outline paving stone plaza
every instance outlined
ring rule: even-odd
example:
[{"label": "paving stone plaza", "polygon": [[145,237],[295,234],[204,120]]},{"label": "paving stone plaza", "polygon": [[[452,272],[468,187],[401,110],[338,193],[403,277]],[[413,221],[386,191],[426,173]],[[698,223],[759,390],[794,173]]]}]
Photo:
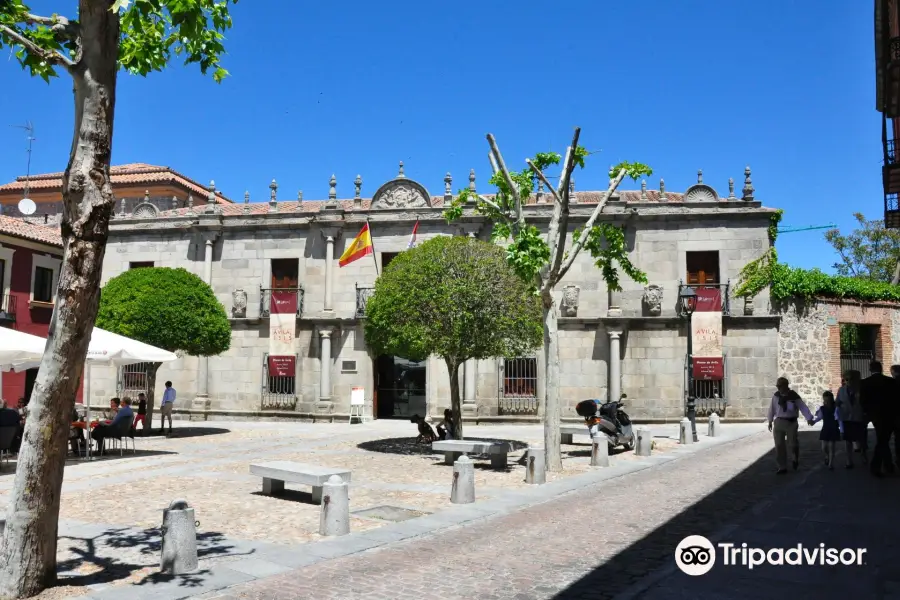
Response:
[{"label": "paving stone plaza", "polygon": [[[508,469],[492,470],[487,458],[476,457],[476,502],[463,505],[450,504],[452,468],[426,446],[416,448],[408,422],[380,421],[358,425],[237,422],[177,423],[174,437],[139,439],[137,455],[68,464],[63,492],[59,548],[60,586],[44,592],[39,598],[172,599],[416,598],[420,597],[509,599],[590,598],[748,598],[764,589],[766,598],[840,597],[860,588],[871,598],[889,597],[900,574],[891,564],[898,547],[880,533],[895,526],[884,518],[900,498],[895,480],[873,480],[863,468],[830,472],[822,469],[815,428],[801,428],[802,454],[800,470],[785,477],[774,476],[771,439],[762,424],[722,424],[720,437],[708,438],[701,423],[699,443],[679,446],[677,426],[654,425],[652,457],[638,457],[632,452],[614,452],[607,468],[590,468],[590,447],[585,436],[564,447],[564,473],[549,474],[546,485],[526,485],[522,449],[510,455]],[[692,534],[768,547],[825,544],[868,547],[868,564],[858,568],[798,567],[749,571],[723,567],[702,578],[676,572],[673,553],[680,540]],[[289,460],[352,470],[350,535],[324,538],[318,534],[320,507],[312,503],[308,488],[288,483],[282,495],[263,496],[260,478],[249,473],[251,462]],[[177,576],[159,574],[161,510],[180,497],[196,510],[199,569]],[[514,440],[523,447],[540,443],[542,432],[538,426],[470,426],[467,438]],[[0,483],[4,501],[12,483],[12,467],[5,467]],[[842,522],[857,519],[852,531]]]}]

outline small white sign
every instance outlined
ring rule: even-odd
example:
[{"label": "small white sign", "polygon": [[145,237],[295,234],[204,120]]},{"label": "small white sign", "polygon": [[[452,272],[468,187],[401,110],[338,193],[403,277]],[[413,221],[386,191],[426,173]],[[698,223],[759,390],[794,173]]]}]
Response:
[{"label": "small white sign", "polygon": [[365,403],[365,389],[362,387],[353,387],[351,390],[351,406],[363,406]]}]

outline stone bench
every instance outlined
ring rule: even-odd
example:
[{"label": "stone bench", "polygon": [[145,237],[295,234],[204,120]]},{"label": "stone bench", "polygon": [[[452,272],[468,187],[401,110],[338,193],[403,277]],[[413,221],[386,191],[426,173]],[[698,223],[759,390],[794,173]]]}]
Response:
[{"label": "stone bench", "polygon": [[492,468],[506,468],[508,464],[508,453],[516,451],[515,443],[507,442],[498,442],[478,440],[447,440],[432,442],[432,450],[444,452],[445,464],[452,465],[463,454],[486,454],[490,456]]},{"label": "stone bench", "polygon": [[590,429],[585,425],[577,426],[576,424],[571,426],[561,426],[560,429],[561,439],[560,437],[561,444],[573,444],[573,436],[578,435],[582,435],[590,437]]},{"label": "stone bench", "polygon": [[349,484],[351,479],[351,471],[347,470],[285,461],[270,462],[250,465],[250,474],[262,477],[263,481],[263,495],[274,495],[283,491],[285,482],[295,483],[312,487],[312,499],[314,503],[321,505],[323,486],[332,475],[338,475],[344,482]]}]

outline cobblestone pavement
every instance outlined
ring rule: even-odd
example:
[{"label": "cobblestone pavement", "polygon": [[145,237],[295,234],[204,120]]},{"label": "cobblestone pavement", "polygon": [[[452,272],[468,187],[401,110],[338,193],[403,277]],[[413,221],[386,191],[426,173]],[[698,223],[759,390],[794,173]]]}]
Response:
[{"label": "cobblestone pavement", "polygon": [[[383,506],[400,507],[430,514],[448,509],[452,468],[426,446],[413,445],[414,424],[400,421],[379,421],[360,425],[245,422],[176,423],[175,437],[137,438],[137,455],[113,456],[92,462],[72,461],[66,468],[63,488],[58,559],[61,583],[47,598],[84,594],[86,586],[145,582],[158,568],[159,529],[163,510],[174,498],[185,498],[195,508],[205,551],[201,553],[201,567],[245,557],[265,543],[300,544],[321,539],[318,533],[319,507],[311,503],[308,489],[292,487],[279,497],[262,496],[260,478],[249,474],[250,463],[284,459],[353,470],[352,504],[355,510]],[[487,460],[476,459],[476,481],[480,500],[498,497],[511,490],[524,488],[524,467],[517,462],[522,451],[511,454],[508,470],[489,470]],[[521,447],[543,440],[540,426],[467,426],[467,437],[521,441]],[[563,447],[565,471],[547,478],[552,481],[590,471],[588,437]],[[655,427],[655,453],[664,454],[676,447],[676,425]],[[0,503],[5,503],[13,482],[13,470],[0,471]],[[382,527],[388,522],[354,517],[351,524],[355,532]],[[632,452],[611,456],[613,465],[636,460]]]},{"label": "cobblestone pavement", "polygon": [[533,600],[554,598],[577,600],[613,598],[638,584],[649,574],[672,563],[675,546],[687,535],[712,535],[762,501],[787,488],[821,464],[815,431],[805,431],[800,471],[783,476],[774,475],[770,435],[762,433],[729,444],[713,447],[670,463],[598,484],[520,511],[418,539],[305,567],[297,570],[198,597],[204,600],[289,600],[312,597],[322,600],[374,599],[417,600],[423,598],[501,600]]}]

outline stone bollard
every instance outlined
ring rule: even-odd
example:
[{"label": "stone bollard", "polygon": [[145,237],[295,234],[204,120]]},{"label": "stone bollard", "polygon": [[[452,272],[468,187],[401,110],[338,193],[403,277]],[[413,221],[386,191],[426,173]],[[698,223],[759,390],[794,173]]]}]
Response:
[{"label": "stone bollard", "polygon": [[176,575],[190,573],[196,571],[198,567],[198,555],[196,533],[196,529],[199,524],[195,519],[195,510],[189,507],[186,501],[181,499],[172,501],[169,507],[163,510],[163,522],[161,530],[162,537],[161,550],[161,572]]},{"label": "stone bollard", "polygon": [[607,467],[610,465],[609,460],[609,443],[607,437],[602,434],[597,434],[592,437],[591,464],[592,467]]},{"label": "stone bollard", "polygon": [[531,484],[542,484],[546,483],[546,478],[545,459],[546,457],[544,448],[540,447],[529,447],[526,456],[526,483]]},{"label": "stone bollard", "polygon": [[693,443],[693,433],[691,423],[689,419],[685,417],[680,421],[679,430],[680,428],[679,439],[679,443],[683,445],[689,445]]},{"label": "stone bollard", "polygon": [[720,419],[717,413],[712,413],[709,418],[708,423],[708,436],[711,438],[720,436]]},{"label": "stone bollard", "polygon": [[636,440],[635,445],[635,454],[638,456],[650,456],[652,451],[652,434],[650,428],[643,426],[637,428],[635,436]]},{"label": "stone bollard", "polygon": [[319,534],[325,536],[340,536],[349,534],[350,530],[349,518],[349,486],[339,475],[333,475],[323,484],[322,501],[320,507],[320,521]]},{"label": "stone bollard", "polygon": [[456,460],[453,469],[453,479],[451,493],[451,503],[458,504],[474,503],[475,499],[474,474],[474,465],[468,456],[463,455]]}]

